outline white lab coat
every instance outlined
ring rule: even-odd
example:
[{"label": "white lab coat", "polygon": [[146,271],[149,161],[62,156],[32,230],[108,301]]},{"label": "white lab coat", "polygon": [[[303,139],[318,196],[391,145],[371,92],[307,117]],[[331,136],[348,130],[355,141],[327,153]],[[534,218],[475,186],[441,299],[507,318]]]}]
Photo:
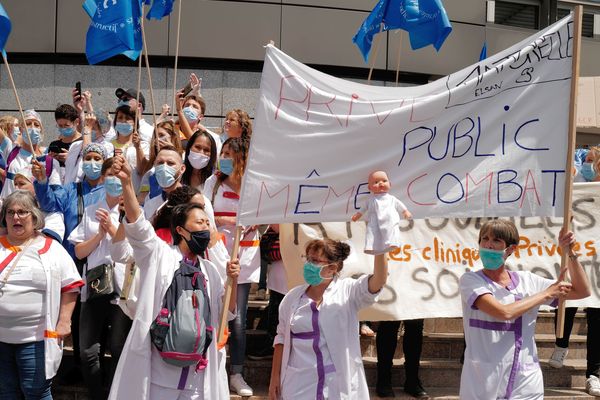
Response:
[{"label": "white lab coat", "polygon": [[[349,278],[341,279],[335,278],[324,292],[322,302],[319,308],[319,325],[333,361],[340,387],[340,398],[346,400],[360,400],[369,399],[369,392],[362,362],[362,357],[360,348],[358,310],[370,305],[376,301],[378,293],[373,294],[368,291],[368,275],[363,275],[357,279]],[[280,379],[282,383],[287,374],[293,373],[288,368],[291,346],[291,338],[290,323],[302,295],[306,292],[308,285],[304,284],[291,289],[281,302],[279,313],[279,323],[274,344],[284,344]]]},{"label": "white lab coat", "polygon": [[[502,304],[510,304],[546,289],[555,282],[527,271],[509,271],[511,282],[508,286],[503,287],[489,279],[482,271],[464,273],[460,280],[466,348],[460,386],[460,398],[465,400],[496,399],[504,398],[524,400],[542,400],[544,395],[543,378],[539,363],[535,341],[535,326],[539,307],[534,307],[518,318],[506,321],[497,319],[478,309],[474,304],[481,295],[489,294]],[[556,306],[556,300],[550,300],[546,304]]]},{"label": "white lab coat", "polygon": [[[134,321],[118,364],[111,389],[109,400],[144,400],[149,399],[150,387],[152,380],[151,350],[152,346],[149,331],[151,324],[161,308],[163,299],[181,259],[182,255],[177,247],[168,245],[156,235],[151,224],[141,214],[137,221],[130,223],[123,222],[126,234],[133,251],[134,258],[140,270],[139,299]],[[217,350],[216,337],[211,344],[207,352],[208,364],[204,372],[204,399],[229,399],[229,390],[225,368],[225,352]],[[224,291],[224,284],[215,266],[210,261],[199,259],[202,271],[206,276],[210,301],[212,325],[217,332],[222,306],[222,298]],[[173,367],[165,363],[163,375],[169,374],[169,368],[175,368],[180,372],[180,368]],[[187,381],[193,378],[191,371]],[[173,388],[177,387],[178,382],[174,381]],[[230,313],[229,320],[234,317]]]},{"label": "white lab coat", "polygon": [[[44,271],[46,286],[43,311],[44,315],[45,330],[44,334],[45,378],[50,379],[56,375],[61,362],[63,351],[62,340],[56,336],[56,328],[60,313],[60,305],[62,293],[78,292],[80,287],[84,285],[73,261],[60,243],[48,237],[39,237],[31,245],[27,252],[37,251],[40,258],[40,264]],[[13,253],[13,258],[18,253]]]}]

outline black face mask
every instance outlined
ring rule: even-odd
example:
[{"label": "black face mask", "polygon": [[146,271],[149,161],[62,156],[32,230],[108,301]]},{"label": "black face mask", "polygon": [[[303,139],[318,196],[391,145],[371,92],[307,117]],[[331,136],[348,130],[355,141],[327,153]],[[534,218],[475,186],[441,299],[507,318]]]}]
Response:
[{"label": "black face mask", "polygon": [[192,253],[197,255],[202,256],[208,247],[210,240],[210,230],[201,230],[192,232],[183,227],[181,227],[185,230],[190,233],[190,239],[188,240],[184,238],[188,247]]}]

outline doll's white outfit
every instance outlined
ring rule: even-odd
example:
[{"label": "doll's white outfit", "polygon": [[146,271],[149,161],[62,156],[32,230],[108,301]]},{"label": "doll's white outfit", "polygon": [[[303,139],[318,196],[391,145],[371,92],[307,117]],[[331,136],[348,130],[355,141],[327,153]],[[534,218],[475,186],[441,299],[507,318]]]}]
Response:
[{"label": "doll's white outfit", "polygon": [[406,207],[402,202],[392,195],[388,193],[382,193],[378,194],[372,194],[360,211],[363,217],[367,222],[367,227],[365,239],[365,247],[364,252],[368,254],[384,254],[400,246],[400,233],[399,226],[402,212],[407,211]]}]

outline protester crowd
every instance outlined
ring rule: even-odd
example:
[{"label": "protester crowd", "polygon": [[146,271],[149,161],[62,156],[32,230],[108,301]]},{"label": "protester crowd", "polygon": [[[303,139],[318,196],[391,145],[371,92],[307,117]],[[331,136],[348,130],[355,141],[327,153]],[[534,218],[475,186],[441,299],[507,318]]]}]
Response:
[{"label": "protester crowd", "polygon": [[[63,338],[72,334],[76,361],[92,399],[227,399],[230,391],[246,397],[254,393],[243,377],[246,354],[246,320],[251,284],[270,291],[264,346],[249,356],[253,358],[274,357],[269,392],[271,399],[366,399],[369,395],[360,353],[358,310],[375,302],[387,278],[386,255],[376,254],[372,274],[358,279],[338,278],[350,250],[348,244],[327,239],[310,241],[305,249],[304,284],[288,292],[285,270],[279,249],[277,225],[244,227],[240,232],[238,257],[230,258],[236,235],[236,218],[252,134],[252,120],[243,109],[227,111],[222,136],[202,126],[207,105],[199,92],[198,79],[191,77],[192,92],[178,91],[173,117],[166,106],[155,125],[144,118],[145,97],[135,89],[117,89],[113,114],[94,109],[91,94],[72,90],[72,104],[61,104],[54,112],[59,139],[44,145],[48,130],[35,110],[25,110],[24,117],[4,116],[0,119],[0,177],[2,181],[0,255],[0,399],[51,399],[51,386],[61,361]],[[501,222],[482,226],[479,242],[484,270],[465,274],[461,280],[467,350],[460,396],[477,399],[523,394],[523,398],[542,398],[543,386],[533,336],[537,308],[561,298],[580,298],[589,295],[589,283],[572,248],[575,238],[571,232],[561,232],[559,245],[569,254],[570,284],[552,281],[527,273],[512,273],[503,267],[519,240],[515,225]],[[391,367],[400,322],[389,323],[377,341],[379,357],[377,392],[391,397]],[[418,377],[423,321],[404,322],[414,333],[407,342],[407,392],[419,397],[427,396]],[[600,147],[577,152],[575,181],[600,181]],[[600,394],[599,349],[588,341],[588,375],[591,393]],[[224,301],[226,279],[233,285],[228,310],[228,346],[218,342],[217,333]],[[599,330],[597,309],[588,310],[588,336]],[[554,366],[561,367],[568,345],[568,338],[558,343]],[[517,342],[525,368],[513,372]],[[102,362],[106,342],[110,349],[110,363]],[[520,342],[514,338],[520,328]]]}]

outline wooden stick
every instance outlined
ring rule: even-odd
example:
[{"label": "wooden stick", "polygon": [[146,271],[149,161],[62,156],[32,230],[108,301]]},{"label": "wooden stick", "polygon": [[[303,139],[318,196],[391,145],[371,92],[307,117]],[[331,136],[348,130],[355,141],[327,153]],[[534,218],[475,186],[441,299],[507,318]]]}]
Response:
[{"label": "wooden stick", "polygon": [[143,45],[143,53],[144,55],[150,92],[153,120],[154,129],[153,134],[153,138],[155,142],[156,154],[160,151],[157,136],[157,126],[156,111],[153,90],[152,80],[149,61],[148,58],[148,51],[144,25],[144,19],[142,14],[141,25]]},{"label": "wooden stick", "polygon": [[403,35],[403,31],[399,29],[399,41],[397,59],[396,74],[396,78],[395,82],[397,87],[399,83],[399,78],[400,64],[402,45]]},{"label": "wooden stick", "polygon": [[[23,123],[25,132],[28,138],[29,144],[33,151],[33,147],[27,126],[22,106],[17,91],[16,87],[10,67],[6,57],[5,52],[2,52],[3,61],[7,69],[8,74],[16,100]],[[35,160],[35,153],[34,158]]]},{"label": "wooden stick", "polygon": [[[222,343],[224,339],[225,329],[227,327],[228,323],[227,319],[228,315],[228,311],[231,298],[232,288],[232,280],[228,276],[227,280],[224,300],[222,313],[220,318],[220,322],[218,334],[218,338],[217,343]],[[238,258],[239,246],[243,227],[239,225],[236,228],[233,247],[231,257],[232,260]]]},{"label": "wooden stick", "polygon": [[177,29],[176,42],[176,48],[174,69],[173,84],[173,92],[171,114],[173,116],[175,115],[176,105],[176,97],[177,81],[178,59],[179,52],[180,34],[181,17],[182,3],[183,0],[179,0],[178,11]]},{"label": "wooden stick", "polygon": [[375,48],[374,51],[371,56],[371,60],[370,64],[371,64],[368,76],[368,84],[370,84],[371,80],[372,74],[376,60],[378,54],[379,46],[381,39],[381,34],[383,30],[384,24],[382,23],[384,22],[380,23],[380,29],[378,34],[376,38]]},{"label": "wooden stick", "polygon": [[[581,31],[583,7],[579,5],[575,7],[574,20],[572,70],[570,101],[568,141],[564,194],[563,227],[564,231],[570,228],[571,223],[572,209],[572,190],[573,176],[572,172],[576,137],[577,109],[577,101],[580,59],[581,37]],[[565,300],[560,298],[558,310],[556,333],[556,338],[562,338],[564,334],[565,306]],[[561,260],[561,270],[567,267],[568,257],[567,251],[562,253]],[[565,278],[568,280],[568,273]]]}]

